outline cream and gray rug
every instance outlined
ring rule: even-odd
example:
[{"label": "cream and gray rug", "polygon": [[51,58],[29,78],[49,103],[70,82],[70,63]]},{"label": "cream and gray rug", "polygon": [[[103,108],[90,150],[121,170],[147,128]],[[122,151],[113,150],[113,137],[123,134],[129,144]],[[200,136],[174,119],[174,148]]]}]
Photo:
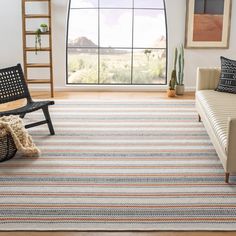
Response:
[{"label": "cream and gray rug", "polygon": [[[55,106],[51,110],[56,136],[49,136],[47,126],[36,127],[30,131],[36,143],[42,151],[42,156],[38,158],[17,157],[5,163],[0,163],[0,230],[236,230],[236,187],[234,183],[236,178],[232,177],[231,184],[224,184],[224,171],[206,132],[202,123],[198,123],[193,100],[166,100],[144,101],[91,101],[87,102],[73,101],[57,101]],[[27,116],[26,120],[38,120],[41,116],[40,111]]]}]

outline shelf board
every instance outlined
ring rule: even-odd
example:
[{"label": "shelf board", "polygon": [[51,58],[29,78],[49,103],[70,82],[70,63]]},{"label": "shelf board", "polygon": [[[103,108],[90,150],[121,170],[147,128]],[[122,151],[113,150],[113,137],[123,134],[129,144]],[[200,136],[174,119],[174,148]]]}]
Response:
[{"label": "shelf board", "polygon": [[28,79],[27,82],[29,84],[50,84],[51,82],[51,80],[43,79]]},{"label": "shelf board", "polygon": [[44,14],[27,14],[23,17],[28,18],[32,18],[30,19],[37,18],[50,18],[50,15]]},{"label": "shelf board", "polygon": [[29,68],[50,68],[51,66],[51,64],[49,63],[30,63],[26,64],[26,67]]},{"label": "shelf board", "polygon": [[25,0],[25,2],[50,2],[50,0]]},{"label": "shelf board", "polygon": [[38,51],[43,52],[50,52],[51,50],[51,48],[50,47],[46,47],[38,48],[36,51],[35,47],[26,47],[25,50],[29,52],[34,52]]},{"label": "shelf board", "polygon": [[[26,31],[25,34],[28,35],[35,35],[38,34],[34,31]],[[45,32],[43,33],[42,31],[41,35],[50,35],[51,32],[49,31]]]}]

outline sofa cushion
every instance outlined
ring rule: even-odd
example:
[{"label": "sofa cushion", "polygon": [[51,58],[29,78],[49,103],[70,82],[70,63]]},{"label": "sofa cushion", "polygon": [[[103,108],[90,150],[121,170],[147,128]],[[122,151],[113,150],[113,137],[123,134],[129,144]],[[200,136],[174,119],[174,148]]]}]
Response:
[{"label": "sofa cushion", "polygon": [[228,59],[224,57],[221,57],[221,74],[218,86],[216,89],[217,91],[221,92],[236,93],[236,61]]},{"label": "sofa cushion", "polygon": [[236,117],[236,106],[235,108],[236,100],[236,94],[225,93],[221,93],[213,90],[201,90],[196,92],[196,97],[202,106],[215,132],[215,133],[219,140],[224,150],[227,150],[227,138],[228,118],[231,117]]}]

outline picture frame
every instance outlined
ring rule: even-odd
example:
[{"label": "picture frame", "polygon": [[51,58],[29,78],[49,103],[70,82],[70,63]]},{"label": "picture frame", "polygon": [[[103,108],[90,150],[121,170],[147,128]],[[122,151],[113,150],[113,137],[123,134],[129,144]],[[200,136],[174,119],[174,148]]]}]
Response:
[{"label": "picture frame", "polygon": [[186,0],[186,11],[185,34],[185,48],[197,48],[201,49],[206,48],[229,48],[230,29],[231,23],[232,0]]}]

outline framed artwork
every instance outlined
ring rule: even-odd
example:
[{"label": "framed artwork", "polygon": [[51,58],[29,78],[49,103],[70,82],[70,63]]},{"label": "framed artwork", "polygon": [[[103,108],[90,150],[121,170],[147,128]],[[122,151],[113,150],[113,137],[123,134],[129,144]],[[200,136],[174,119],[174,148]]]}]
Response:
[{"label": "framed artwork", "polygon": [[230,25],[231,17],[231,12],[232,0],[187,0],[186,19],[185,48],[228,48],[229,46]]}]

